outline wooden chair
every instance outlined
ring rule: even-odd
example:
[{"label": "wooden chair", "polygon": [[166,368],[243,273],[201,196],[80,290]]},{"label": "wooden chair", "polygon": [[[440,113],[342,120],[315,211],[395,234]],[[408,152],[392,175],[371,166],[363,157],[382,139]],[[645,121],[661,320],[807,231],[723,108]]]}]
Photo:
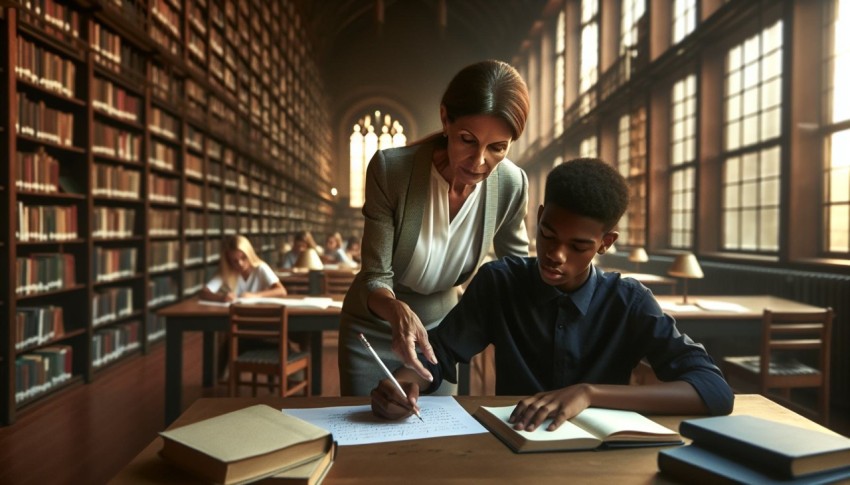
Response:
[{"label": "wooden chair", "polygon": [[348,270],[331,270],[327,269],[323,271],[323,294],[327,295],[336,294],[345,294],[348,290],[354,279],[355,275],[354,271]]},{"label": "wooden chair", "polygon": [[[299,352],[292,352],[289,347],[288,324],[288,311],[286,306],[250,304],[234,304],[230,306],[229,347],[229,396],[238,396],[239,386],[252,386],[252,396],[257,397],[258,375],[263,374],[268,376],[270,389],[278,388],[278,396],[286,397],[303,392],[307,396],[311,395],[310,387],[311,373],[309,343]],[[242,373],[251,373],[251,381],[243,380]]]},{"label": "wooden chair", "polygon": [[294,272],[290,274],[279,274],[280,280],[289,295],[310,295],[310,278],[308,272],[298,273]]},{"label": "wooden chair", "polygon": [[[734,389],[740,383],[754,387],[762,394],[802,413],[807,414],[827,425],[829,420],[830,351],[833,310],[828,308],[821,312],[811,313],[777,312],[765,309],[763,313],[761,347],[760,355],[723,358],[722,369]],[[791,389],[817,388],[818,404],[816,409],[791,401]]]}]

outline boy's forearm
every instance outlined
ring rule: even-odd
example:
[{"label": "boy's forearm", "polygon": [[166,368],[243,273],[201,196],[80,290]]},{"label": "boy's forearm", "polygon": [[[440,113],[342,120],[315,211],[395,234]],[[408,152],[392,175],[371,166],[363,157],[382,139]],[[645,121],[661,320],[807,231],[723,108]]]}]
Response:
[{"label": "boy's forearm", "polygon": [[659,414],[692,414],[697,415],[708,414],[709,410],[697,392],[689,383],[682,381],[675,381],[648,385],[619,385],[587,384],[591,405],[595,407],[603,407],[615,409],[626,409],[644,413]]}]

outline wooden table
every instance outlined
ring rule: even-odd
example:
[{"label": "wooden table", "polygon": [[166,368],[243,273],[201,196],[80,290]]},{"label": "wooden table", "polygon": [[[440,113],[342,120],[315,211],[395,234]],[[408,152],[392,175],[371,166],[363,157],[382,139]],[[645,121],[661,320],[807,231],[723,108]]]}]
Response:
[{"label": "wooden table", "polygon": [[[364,445],[342,446],[323,484],[395,483],[434,485],[448,483],[524,483],[641,484],[669,482],[657,472],[657,454],[661,447],[651,447],[598,451],[515,454],[491,433]],[[269,404],[277,409],[367,404],[366,397],[269,398],[202,398],[192,404],[171,427],[176,427],[258,403]],[[183,484],[200,483],[192,476],[170,465],[157,455],[162,446],[162,439],[157,437],[113,479],[113,483],[130,484],[163,483]],[[737,395],[733,414],[747,414],[827,432],[831,431],[759,395]],[[507,405],[517,402],[517,397],[481,397],[461,396],[456,398],[470,413],[480,405]],[[654,420],[676,431],[680,422],[691,416],[649,416]]]},{"label": "wooden table", "polygon": [[632,278],[637,280],[644,285],[655,291],[661,289],[660,286],[671,294],[676,293],[676,287],[677,279],[666,276],[647,273],[632,272],[627,270],[615,268],[605,268],[604,272],[619,272],[623,278]]},{"label": "wooden table", "polygon": [[[170,424],[180,415],[182,402],[182,380],[183,336],[185,332],[203,332],[203,385],[208,387],[213,385],[216,377],[215,364],[215,332],[227,332],[229,319],[229,307],[201,304],[198,298],[194,297],[160,309],[156,314],[165,318],[166,342],[165,424]],[[312,373],[311,388],[314,394],[321,394],[322,364],[322,332],[326,330],[337,330],[339,326],[340,307],[317,308],[291,307],[288,327],[290,332],[308,332],[310,336]],[[342,302],[342,295],[331,295],[336,302]],[[287,298],[304,298],[297,296],[290,296]]]},{"label": "wooden table", "polygon": [[[698,342],[703,343],[712,357],[718,362],[725,356],[738,355],[757,355],[759,350],[762,315],[765,308],[775,311],[812,312],[822,311],[823,308],[795,301],[768,295],[688,295],[689,309],[677,309],[670,305],[680,305],[683,299],[682,295],[656,295],[656,299],[662,306],[666,313],[676,319],[679,330]],[[738,306],[741,311],[705,310],[695,304],[703,301],[710,303],[726,303]]]}]

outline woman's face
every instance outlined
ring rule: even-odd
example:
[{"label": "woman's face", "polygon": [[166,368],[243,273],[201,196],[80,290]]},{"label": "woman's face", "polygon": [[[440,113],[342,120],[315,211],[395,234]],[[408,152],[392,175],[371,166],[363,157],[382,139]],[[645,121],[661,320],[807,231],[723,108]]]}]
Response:
[{"label": "woman's face", "polygon": [[246,255],[243,251],[236,249],[238,250],[233,250],[228,253],[228,257],[232,268],[244,275],[248,273],[250,269],[250,263]]},{"label": "woman's face", "polygon": [[452,122],[447,119],[444,108],[441,108],[444,130],[448,139],[448,156],[450,168],[450,175],[455,183],[473,185],[486,179],[490,174],[506,156],[512,141],[512,133],[507,122],[500,118],[492,115],[471,115],[458,118]]},{"label": "woman's face", "polygon": [[297,254],[299,254],[305,251],[308,247],[308,245],[306,241],[302,240],[296,240],[293,244],[293,251]]},{"label": "woman's face", "polygon": [[331,250],[335,250],[339,248],[338,240],[334,237],[328,237],[325,245],[327,249]]}]

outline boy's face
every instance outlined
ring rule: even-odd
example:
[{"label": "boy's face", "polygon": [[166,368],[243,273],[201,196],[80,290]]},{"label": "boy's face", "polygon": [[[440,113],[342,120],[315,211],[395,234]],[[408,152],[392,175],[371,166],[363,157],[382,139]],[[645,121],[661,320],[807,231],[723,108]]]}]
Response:
[{"label": "boy's face", "polygon": [[567,292],[571,292],[579,288],[586,281],[593,256],[602,254],[617,240],[618,232],[606,231],[603,223],[594,219],[576,214],[553,203],[538,208],[536,245],[539,271],[543,282]]}]

